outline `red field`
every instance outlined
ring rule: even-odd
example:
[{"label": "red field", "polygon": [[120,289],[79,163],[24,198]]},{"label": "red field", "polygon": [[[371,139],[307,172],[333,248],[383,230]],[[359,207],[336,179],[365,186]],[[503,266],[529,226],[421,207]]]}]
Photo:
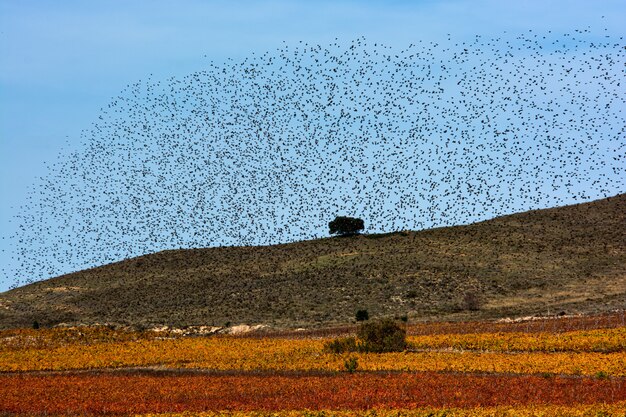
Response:
[{"label": "red field", "polygon": [[363,410],[373,408],[457,407],[518,406],[545,404],[560,405],[610,403],[626,400],[626,382],[622,379],[603,379],[580,377],[553,377],[449,374],[431,373],[377,373],[312,375],[238,375],[166,374],[160,375],[114,374],[84,375],[5,375],[0,377],[1,392],[0,409],[13,413],[67,414],[88,413],[153,413],[183,411],[256,410],[307,410],[340,409]]},{"label": "red field", "polygon": [[[181,413],[185,416],[205,412],[204,417],[227,414],[232,417],[363,416],[393,417],[458,416],[467,417],[626,416],[626,327],[620,325],[623,315],[600,317],[563,318],[522,323],[435,323],[409,325],[411,348],[403,352],[376,354],[372,353],[332,354],[323,348],[329,336],[286,332],[252,337],[215,336],[207,337],[182,337],[171,334],[114,330],[105,327],[62,329],[25,329],[0,332],[0,415],[23,415],[36,416]],[[358,360],[358,370],[351,374],[346,364],[348,359]],[[340,334],[350,329],[330,329],[328,334]]]}]

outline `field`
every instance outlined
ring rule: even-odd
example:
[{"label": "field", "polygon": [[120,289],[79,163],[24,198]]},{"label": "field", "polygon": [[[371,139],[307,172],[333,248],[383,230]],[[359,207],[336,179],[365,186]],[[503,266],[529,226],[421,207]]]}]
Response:
[{"label": "field", "polygon": [[[133,331],[100,327],[7,330],[0,332],[0,412],[11,415],[155,414],[257,416],[265,415],[370,416],[587,416],[626,415],[626,326],[619,325],[625,316],[623,312],[610,315],[579,318],[562,318],[522,323],[433,323],[407,325],[409,348],[402,353],[362,353],[333,354],[324,350],[324,343],[339,335],[350,333],[350,328],[327,330],[325,334],[294,332],[240,336],[183,337],[173,332]],[[349,373],[346,363],[351,359],[357,369]]]}]

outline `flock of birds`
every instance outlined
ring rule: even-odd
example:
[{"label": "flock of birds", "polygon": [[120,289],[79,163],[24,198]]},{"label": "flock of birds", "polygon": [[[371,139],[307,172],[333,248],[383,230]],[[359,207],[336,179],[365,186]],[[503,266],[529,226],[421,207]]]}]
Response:
[{"label": "flock of birds", "polygon": [[207,67],[190,75],[159,80],[147,79],[128,86],[104,108],[92,128],[83,133],[82,146],[50,167],[50,173],[34,188],[16,220],[20,231],[13,237],[15,265],[3,271],[17,286],[56,275],[167,249],[200,247],[266,245],[328,236],[328,224],[337,214],[363,218],[367,232],[384,232],[468,223],[520,211],[585,201],[626,192],[626,155],[624,73],[626,49],[623,39],[594,34],[589,29],[561,35],[528,33],[487,39],[477,36],[471,42],[417,42],[401,50],[359,38],[347,44],[337,41],[329,45],[286,44],[276,51]]}]

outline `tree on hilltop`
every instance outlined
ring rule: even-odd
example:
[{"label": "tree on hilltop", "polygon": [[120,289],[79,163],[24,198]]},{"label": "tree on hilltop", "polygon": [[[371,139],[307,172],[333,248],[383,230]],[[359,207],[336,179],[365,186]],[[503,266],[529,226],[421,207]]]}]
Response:
[{"label": "tree on hilltop", "polygon": [[364,228],[364,223],[362,219],[343,216],[337,216],[333,221],[329,222],[329,234],[337,234],[341,236],[347,236],[359,234]]}]

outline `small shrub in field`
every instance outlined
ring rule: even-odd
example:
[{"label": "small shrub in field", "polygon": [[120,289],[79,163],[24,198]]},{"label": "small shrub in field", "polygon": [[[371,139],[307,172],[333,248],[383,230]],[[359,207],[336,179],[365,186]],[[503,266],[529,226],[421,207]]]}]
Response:
[{"label": "small shrub in field", "polygon": [[392,320],[386,319],[380,321],[362,324],[358,331],[358,339],[362,342],[359,346],[360,351],[377,353],[402,351],[407,347],[406,338],[406,330],[398,325]]},{"label": "small shrub in field", "polygon": [[349,373],[353,373],[357,370],[358,366],[358,362],[356,357],[350,357],[344,361],[344,366]]},{"label": "small shrub in field", "polygon": [[403,351],[407,348],[406,335],[406,330],[398,325],[395,321],[388,319],[379,321],[364,323],[359,327],[357,337],[348,337],[336,339],[325,343],[324,348],[325,352],[338,354],[352,352],[370,352],[374,353],[395,352]]},{"label": "small shrub in field", "polygon": [[356,313],[356,320],[359,321],[365,321],[369,319],[369,315],[367,310],[358,310]]},{"label": "small shrub in field", "polygon": [[347,337],[333,340],[326,343],[325,342],[324,349],[326,352],[338,354],[349,352],[354,352],[358,351],[357,341],[355,337]]},{"label": "small shrub in field", "polygon": [[40,327],[39,323],[37,322],[39,321],[34,321],[33,324],[33,329],[39,329]]}]

